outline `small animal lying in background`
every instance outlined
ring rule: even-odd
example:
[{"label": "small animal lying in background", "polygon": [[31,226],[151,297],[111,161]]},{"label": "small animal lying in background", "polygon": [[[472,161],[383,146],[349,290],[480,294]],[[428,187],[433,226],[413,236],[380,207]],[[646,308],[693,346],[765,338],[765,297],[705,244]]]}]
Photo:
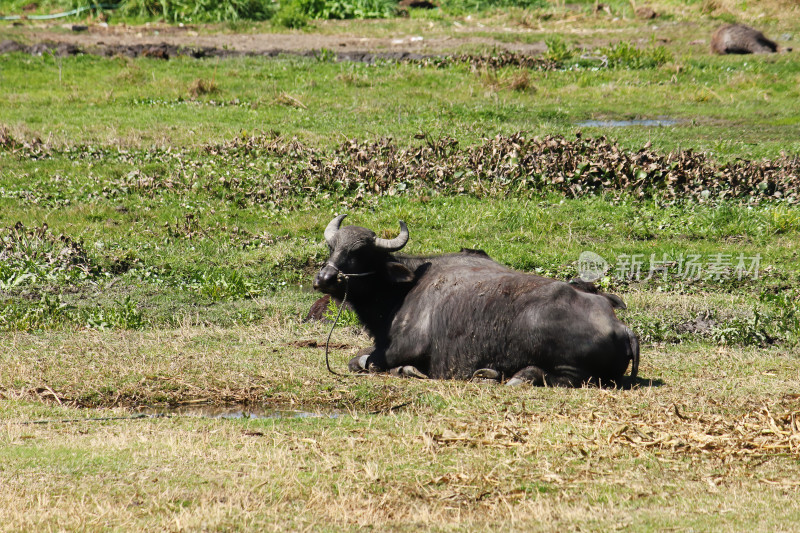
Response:
[{"label": "small animal lying in background", "polygon": [[[780,50],[778,46],[774,41],[769,39],[761,32],[751,27],[741,24],[727,24],[717,29],[712,36],[711,43],[712,52],[719,54],[759,54],[774,53]],[[781,51],[791,51],[791,48],[786,48]]]}]

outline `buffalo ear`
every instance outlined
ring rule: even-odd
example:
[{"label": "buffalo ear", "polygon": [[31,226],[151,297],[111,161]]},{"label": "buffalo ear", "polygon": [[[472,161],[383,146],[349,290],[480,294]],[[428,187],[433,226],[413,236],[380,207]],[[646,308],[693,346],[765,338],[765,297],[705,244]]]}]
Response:
[{"label": "buffalo ear", "polygon": [[386,272],[391,282],[398,283],[409,283],[414,281],[415,277],[413,272],[400,262],[388,262],[386,265]]}]

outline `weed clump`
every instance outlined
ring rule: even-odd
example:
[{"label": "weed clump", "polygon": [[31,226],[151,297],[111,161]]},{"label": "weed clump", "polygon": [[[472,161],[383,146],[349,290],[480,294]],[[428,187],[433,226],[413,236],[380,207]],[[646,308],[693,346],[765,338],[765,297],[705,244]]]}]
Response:
[{"label": "weed clump", "polygon": [[43,294],[40,298],[29,301],[16,300],[0,301],[0,331],[18,331],[31,332],[66,328],[103,330],[108,329],[142,329],[148,324],[136,303],[128,297],[111,305],[104,305],[88,308],[78,308],[65,302],[61,295]]},{"label": "weed clump", "polygon": [[473,70],[490,69],[494,70],[506,67],[514,67],[539,71],[569,70],[611,68],[618,69],[639,70],[656,68],[666,64],[673,60],[671,52],[662,46],[654,46],[639,48],[630,42],[622,41],[610,46],[598,49],[590,53],[585,53],[574,48],[559,36],[553,36],[546,39],[547,51],[540,56],[535,56],[504,50],[489,54],[467,54],[405,59],[404,61],[421,65],[443,67],[455,64],[469,64]]},{"label": "weed clump", "polygon": [[263,294],[266,290],[264,286],[255,283],[247,279],[237,271],[217,270],[213,270],[194,273],[186,283],[187,287],[195,291],[200,295],[214,301],[251,298]]},{"label": "weed clump", "polygon": [[207,0],[126,0],[121,9],[122,14],[146,19],[158,17],[170,22],[233,22],[243,20],[252,20],[259,21],[269,19],[274,13],[273,3],[260,0],[227,0],[223,1]]},{"label": "weed clump", "polygon": [[189,86],[189,94],[194,98],[204,95],[211,94],[218,92],[218,86],[214,80],[197,79]]},{"label": "weed clump", "polygon": [[338,316],[338,324],[341,326],[357,327],[362,325],[356,313],[352,309],[347,306],[341,307],[333,298],[329,298],[327,307],[324,312],[323,317],[326,321],[335,322]]},{"label": "weed clump", "polygon": [[724,316],[715,310],[707,309],[695,314],[692,318],[677,316],[654,316],[648,313],[627,313],[626,320],[635,331],[643,343],[679,343],[685,340],[694,338],[704,339],[716,345],[765,347],[780,343],[795,345],[800,339],[800,296],[796,289],[788,289],[775,293],[763,291],[757,304],[750,310]]},{"label": "weed clump", "polygon": [[0,124],[0,148],[7,150],[12,150],[21,147],[21,143],[16,140],[6,126]]},{"label": "weed clump", "polygon": [[535,86],[531,83],[529,71],[520,69],[515,72],[500,74],[495,70],[486,70],[481,73],[481,78],[484,83],[495,90],[509,90],[517,92],[535,91]]},{"label": "weed clump", "polygon": [[292,0],[304,14],[313,19],[364,19],[393,17],[396,13],[396,3],[391,0],[350,0],[345,2],[336,0]]},{"label": "weed clump", "polygon": [[78,322],[85,324],[85,328],[102,330],[107,329],[131,329],[136,330],[143,329],[147,323],[141,311],[133,300],[128,295],[126,298],[109,307],[99,307],[89,310],[83,312],[78,315]]},{"label": "weed clump", "polygon": [[631,43],[626,41],[622,41],[601,50],[604,61],[609,68],[621,68],[635,70],[653,68],[663,65],[673,60],[672,54],[663,46],[657,46],[649,48],[640,49]]},{"label": "weed clump", "polygon": [[285,92],[282,92],[275,96],[275,104],[280,105],[302,109],[307,109],[307,106],[295,97]]},{"label": "weed clump", "polygon": [[561,37],[556,35],[546,37],[545,42],[547,49],[544,55],[545,58],[557,64],[562,64],[566,61],[572,59],[575,54],[574,49],[569,46]]},{"label": "weed clump", "polygon": [[326,20],[331,19],[369,19],[394,17],[397,12],[397,3],[391,0],[353,0],[345,2],[334,0],[292,0],[283,4],[273,18],[273,23],[278,26],[295,29],[305,27],[309,20],[316,19]]},{"label": "weed clump", "polygon": [[306,27],[308,25],[309,17],[297,2],[291,2],[281,7],[271,22],[277,26],[292,29],[298,29]]},{"label": "weed clump", "polygon": [[44,144],[38,137],[34,137],[28,140],[21,140],[15,137],[10,131],[7,126],[0,124],[0,151],[8,151],[14,153],[23,153],[26,158],[35,159],[41,158],[46,151]]},{"label": "weed clump", "polygon": [[69,283],[93,278],[100,274],[101,268],[92,260],[81,242],[63,234],[56,236],[51,232],[46,224],[35,228],[27,228],[20,222],[11,227],[0,229],[0,290],[8,291],[26,285],[45,282],[58,283]]}]

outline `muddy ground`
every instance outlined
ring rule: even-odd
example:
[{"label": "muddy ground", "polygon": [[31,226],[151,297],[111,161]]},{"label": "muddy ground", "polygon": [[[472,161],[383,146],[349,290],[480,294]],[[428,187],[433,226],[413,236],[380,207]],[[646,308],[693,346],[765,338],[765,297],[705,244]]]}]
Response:
[{"label": "muddy ground", "polygon": [[545,43],[502,42],[488,37],[470,36],[457,37],[445,36],[401,35],[391,38],[363,37],[344,34],[330,35],[295,32],[287,33],[232,33],[200,34],[195,28],[160,25],[138,26],[91,24],[38,25],[23,23],[13,27],[0,28],[0,53],[22,50],[39,55],[49,49],[61,55],[88,53],[104,55],[148,56],[166,59],[181,54],[197,57],[226,57],[240,55],[276,56],[284,53],[310,55],[321,50],[329,50],[343,60],[369,61],[373,58],[402,59],[434,56],[468,47],[489,47],[529,55],[538,55],[547,50]]}]

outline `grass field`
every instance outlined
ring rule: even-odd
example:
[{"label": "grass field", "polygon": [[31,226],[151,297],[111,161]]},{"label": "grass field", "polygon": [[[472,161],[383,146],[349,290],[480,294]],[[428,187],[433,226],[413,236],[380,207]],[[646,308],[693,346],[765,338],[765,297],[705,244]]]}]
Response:
[{"label": "grass field", "polygon": [[[309,23],[307,34],[470,36],[476,40],[450,52],[463,61],[336,63],[330,55],[196,59],[0,54],[0,484],[0,530],[199,530],[666,531],[792,531],[800,520],[797,492],[800,475],[800,113],[800,58],[797,53],[719,58],[693,42],[728,20],[751,22],[790,46],[800,32],[794,3],[738,3],[654,1],[660,17],[649,22],[633,17],[633,2],[609,2],[609,12],[559,4],[469,12],[459,3],[397,19]],[[323,349],[330,325],[302,321],[315,298],[310,281],[328,255],[321,233],[335,212],[386,237],[395,235],[401,218],[412,231],[407,252],[425,254],[479,248],[515,269],[566,279],[578,274],[580,252],[596,252],[610,263],[599,285],[624,297],[629,309],[618,313],[643,341],[639,379],[632,388],[559,390],[328,374]],[[548,68],[486,67],[486,58],[503,54],[478,40],[549,43]],[[349,323],[333,332],[331,358],[338,370],[370,339]],[[275,410],[273,418],[211,418],[181,414],[176,408],[226,406]],[[285,31],[265,22],[196,26],[199,33]],[[669,126],[585,127],[582,120],[671,119]],[[19,37],[19,28],[2,22],[0,40]],[[22,10],[22,2],[5,2],[3,13]],[[139,416],[145,406],[174,414]],[[42,2],[39,12],[51,12],[58,4]]]},{"label": "grass field", "polygon": [[595,136],[601,130],[577,126],[582,120],[671,118],[676,124],[668,127],[619,129],[613,133],[625,148],[637,149],[647,142],[663,152],[689,148],[709,152],[721,159],[776,157],[782,152],[799,153],[800,119],[793,104],[800,95],[800,69],[792,54],[761,59],[709,57],[704,47],[697,57],[676,56],[662,67],[637,69],[585,67],[554,72],[505,67],[493,72],[455,65],[444,69],[412,65],[339,63],[302,58],[207,60],[112,59],[81,56],[68,58],[3,56],[5,125],[20,139],[37,137],[53,145],[76,144],[145,147],[187,146],[202,140],[225,140],[245,132],[270,131],[328,149],[348,138],[392,137],[407,145],[416,134],[447,135],[469,144],[490,136],[524,130],[536,135],[559,133],[569,135],[580,129]]}]

